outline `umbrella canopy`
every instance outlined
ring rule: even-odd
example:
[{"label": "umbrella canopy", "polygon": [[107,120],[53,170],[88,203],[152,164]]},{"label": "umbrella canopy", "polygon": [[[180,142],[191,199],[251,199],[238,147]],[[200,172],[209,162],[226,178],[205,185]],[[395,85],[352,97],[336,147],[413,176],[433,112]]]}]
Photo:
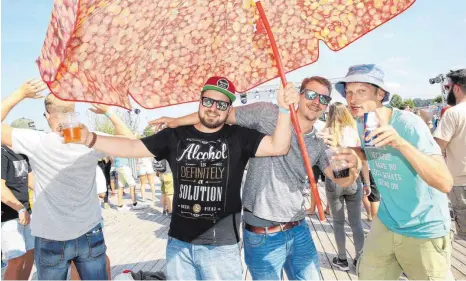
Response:
[{"label": "umbrella canopy", "polygon": [[[270,43],[253,1],[249,0],[225,1],[187,0],[161,1],[135,0],[55,0],[51,21],[38,63],[41,76],[55,95],[66,100],[96,102],[130,108],[129,95],[142,107],[153,108],[199,100],[200,89],[207,78],[214,75],[225,76],[234,82],[238,92],[244,92],[279,75]],[[264,0],[262,4],[265,10],[280,51],[284,71],[288,72],[316,61],[319,55],[318,44],[321,39],[332,51],[340,50],[360,37],[406,10],[416,0]]]}]

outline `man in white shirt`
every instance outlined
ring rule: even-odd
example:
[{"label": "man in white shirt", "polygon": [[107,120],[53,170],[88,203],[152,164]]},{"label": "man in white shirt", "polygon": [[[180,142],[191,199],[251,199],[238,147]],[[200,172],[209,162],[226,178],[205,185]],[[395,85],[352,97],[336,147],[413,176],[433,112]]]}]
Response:
[{"label": "man in white shirt", "polygon": [[[101,220],[101,211],[96,194],[96,184],[95,180],[97,161],[106,155],[83,146],[72,143],[65,144],[57,132],[62,121],[63,114],[75,112],[75,103],[60,100],[50,93],[45,100],[45,111],[44,115],[52,131],[48,133],[26,129],[16,129],[2,123],[1,139],[3,144],[10,146],[14,152],[26,155],[30,162],[35,179],[35,193],[34,216],[31,222],[32,235],[35,236],[35,261],[39,280],[64,280],[71,261],[75,263],[81,278],[86,280],[93,279],[102,280],[107,279],[106,264],[106,247],[100,224]],[[26,98],[42,98],[38,93],[43,89],[43,82],[36,79],[28,82],[2,101],[1,108],[2,122],[13,107]],[[107,107],[98,105],[95,109],[91,109],[94,113],[108,116],[116,128],[117,133],[130,137],[134,135],[117,116],[109,112]]]},{"label": "man in white shirt", "polygon": [[448,91],[447,101],[452,107],[445,112],[434,134],[435,139],[441,148],[446,151],[446,156],[447,165],[453,177],[454,183],[453,189],[450,191],[449,196],[452,206],[456,223],[456,231],[459,237],[466,240],[466,146],[466,69],[459,70],[450,72],[447,76],[450,82],[445,85]]}]

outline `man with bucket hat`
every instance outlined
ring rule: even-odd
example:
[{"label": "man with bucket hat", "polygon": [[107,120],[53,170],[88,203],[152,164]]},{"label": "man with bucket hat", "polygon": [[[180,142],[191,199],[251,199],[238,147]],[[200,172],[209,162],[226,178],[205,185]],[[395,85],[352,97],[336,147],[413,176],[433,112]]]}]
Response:
[{"label": "man with bucket hat", "polygon": [[[427,126],[421,118],[410,112],[384,107],[381,103],[388,101],[389,93],[384,83],[384,72],[374,64],[350,66],[347,76],[335,85],[336,90],[346,99],[350,110],[357,119],[358,129],[361,140],[361,158],[367,158],[374,178],[382,198],[377,218],[373,221],[371,230],[365,242],[362,254],[357,266],[358,278],[365,280],[396,280],[404,272],[408,278],[418,280],[445,279],[450,272],[451,246],[450,219],[449,215],[447,193],[452,189],[452,177],[443,159],[440,148],[434,140]],[[375,110],[380,127],[365,135],[363,121],[364,113]],[[365,144],[372,139],[372,146]]]},{"label": "man with bucket hat", "polygon": [[277,99],[278,104],[282,108],[274,134],[268,136],[255,130],[233,125],[226,125],[225,123],[235,97],[235,88],[232,82],[223,77],[211,77],[206,82],[201,92],[198,115],[201,121],[195,125],[165,129],[149,137],[137,139],[98,136],[88,132],[85,127],[82,131],[82,143],[113,156],[129,158],[155,157],[157,161],[167,160],[172,170],[175,190],[173,202],[173,209],[166,252],[166,272],[168,280],[238,280],[243,278],[239,242],[239,225],[241,218],[241,182],[246,164],[251,157],[273,156],[286,154],[290,148],[291,125],[288,107],[298,101],[298,95],[291,82],[285,89],[281,89]]}]

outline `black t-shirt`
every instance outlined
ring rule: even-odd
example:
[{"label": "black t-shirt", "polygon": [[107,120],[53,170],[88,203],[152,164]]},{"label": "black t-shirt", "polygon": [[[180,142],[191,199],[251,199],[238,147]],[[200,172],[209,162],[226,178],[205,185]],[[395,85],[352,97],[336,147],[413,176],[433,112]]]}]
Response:
[{"label": "black t-shirt", "polygon": [[[13,194],[24,206],[30,212],[28,189],[28,174],[31,170],[27,157],[24,155],[14,153],[9,147],[1,145],[1,152],[2,161],[1,168],[1,178],[6,181],[6,186],[10,189]],[[2,210],[1,221],[3,222],[18,218],[18,214],[16,210],[3,203],[1,205]]]},{"label": "black t-shirt", "polygon": [[110,175],[111,168],[112,164],[110,161],[100,160],[99,162],[98,160],[98,165],[101,169],[102,170],[104,175],[106,179],[106,182],[107,186],[110,185],[111,180]]},{"label": "black t-shirt", "polygon": [[220,131],[213,133],[203,133],[191,126],[181,127],[173,129],[167,128],[152,136],[141,140],[158,161],[166,158],[172,170],[174,181],[173,213],[170,225],[169,235],[177,239],[194,244],[209,245],[230,245],[238,242],[238,232],[241,208],[241,182],[245,166],[250,157],[254,157],[264,134],[254,130],[242,127],[225,125]]}]

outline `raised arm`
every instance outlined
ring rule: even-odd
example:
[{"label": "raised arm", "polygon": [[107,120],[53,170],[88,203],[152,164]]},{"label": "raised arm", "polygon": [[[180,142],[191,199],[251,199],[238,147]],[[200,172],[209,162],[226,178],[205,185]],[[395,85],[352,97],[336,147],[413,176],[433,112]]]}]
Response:
[{"label": "raised arm", "polygon": [[285,89],[281,86],[277,96],[277,100],[279,105],[279,116],[275,130],[272,136],[267,136],[263,138],[258,148],[255,157],[270,156],[275,156],[284,155],[288,153],[290,146],[292,129],[291,124],[290,112],[288,109],[290,105],[298,104],[299,100],[299,95],[296,90],[296,89],[292,83],[288,83]]},{"label": "raised arm", "polygon": [[[158,119],[149,122],[150,125],[153,126],[156,132],[166,127],[171,128],[175,128],[181,126],[194,125],[200,122],[198,112],[195,112],[188,115],[176,118],[168,117],[162,117]],[[230,112],[227,118],[226,122],[227,124],[236,125],[236,116],[235,118],[236,111],[235,107],[231,107]]]},{"label": "raised arm", "polygon": [[114,126],[116,131],[116,135],[120,136],[124,136],[130,138],[135,138],[135,134],[128,127],[117,115],[113,113],[109,110],[108,106],[100,104],[92,104],[94,108],[92,108],[88,109],[96,114],[102,114],[106,116],[107,116]]}]

